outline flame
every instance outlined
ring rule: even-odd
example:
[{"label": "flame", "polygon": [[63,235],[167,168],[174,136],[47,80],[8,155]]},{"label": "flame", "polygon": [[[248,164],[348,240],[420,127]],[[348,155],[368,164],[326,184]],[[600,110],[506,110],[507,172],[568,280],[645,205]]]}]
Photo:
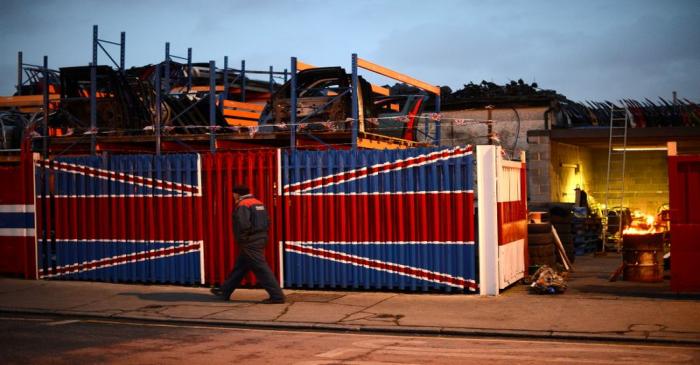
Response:
[{"label": "flame", "polygon": [[623,231],[623,235],[643,235],[656,233],[661,232],[660,225],[655,224],[655,216],[641,213],[642,212],[635,212],[632,224]]},{"label": "flame", "polygon": [[655,229],[651,228],[647,229],[643,229],[635,226],[636,227],[630,227],[626,228],[623,232],[624,235],[643,235],[655,233]]},{"label": "flame", "polygon": [[647,215],[646,218],[646,224],[649,226],[653,226],[655,219],[652,215]]}]

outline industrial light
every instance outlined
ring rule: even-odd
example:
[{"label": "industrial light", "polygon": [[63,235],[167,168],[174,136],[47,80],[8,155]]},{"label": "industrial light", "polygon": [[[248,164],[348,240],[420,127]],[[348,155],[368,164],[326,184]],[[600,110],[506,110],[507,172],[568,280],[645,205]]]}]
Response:
[{"label": "industrial light", "polygon": [[624,151],[628,152],[645,151],[666,151],[668,147],[625,147],[627,148],[619,147],[615,147],[614,146],[613,151]]}]

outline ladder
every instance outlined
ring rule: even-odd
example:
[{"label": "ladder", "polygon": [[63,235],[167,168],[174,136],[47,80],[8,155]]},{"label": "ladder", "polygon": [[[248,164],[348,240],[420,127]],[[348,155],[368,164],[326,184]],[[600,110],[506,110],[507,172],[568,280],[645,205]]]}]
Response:
[{"label": "ladder", "polygon": [[[626,106],[621,107],[617,107],[614,103],[610,103],[610,113],[609,136],[607,170],[605,204],[603,211],[603,239],[602,252],[609,248],[619,251],[621,246],[623,223],[623,212],[625,163],[627,139],[627,127],[630,123],[630,114]],[[611,220],[609,214],[611,212],[617,213],[617,218]]]}]

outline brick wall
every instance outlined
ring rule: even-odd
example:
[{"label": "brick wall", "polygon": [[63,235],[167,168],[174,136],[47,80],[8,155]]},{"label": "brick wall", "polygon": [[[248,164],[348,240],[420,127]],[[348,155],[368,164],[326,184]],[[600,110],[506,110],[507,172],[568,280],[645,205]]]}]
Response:
[{"label": "brick wall", "polygon": [[[499,136],[501,146],[510,152],[515,145],[515,150],[528,150],[527,134],[528,130],[537,130],[544,129],[544,114],[547,108],[541,107],[527,107],[514,109],[492,109],[493,131]],[[455,111],[445,111],[441,112],[443,119],[441,126],[441,145],[448,146],[470,144],[488,144],[488,125],[480,122],[488,119],[488,112],[484,108]],[[461,126],[453,126],[451,118],[467,119],[467,125]],[[518,115],[521,123],[518,129]],[[432,128],[429,134],[433,135],[434,131]]]},{"label": "brick wall", "polygon": [[527,151],[528,181],[528,197],[530,202],[547,202],[552,201],[551,196],[551,187],[550,183],[551,169],[551,162],[550,139],[547,133],[530,134],[527,138],[529,146]]}]

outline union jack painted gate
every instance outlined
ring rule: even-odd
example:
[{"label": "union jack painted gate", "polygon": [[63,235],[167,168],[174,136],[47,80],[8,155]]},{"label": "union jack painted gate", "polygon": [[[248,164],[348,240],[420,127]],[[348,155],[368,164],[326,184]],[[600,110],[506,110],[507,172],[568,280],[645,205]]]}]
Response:
[{"label": "union jack painted gate", "polygon": [[284,287],[351,288],[409,290],[474,291],[477,287],[475,275],[473,172],[471,146],[447,149],[424,149],[369,151],[289,151],[282,156],[282,186],[285,211],[284,272]]},{"label": "union jack painted gate", "polygon": [[497,220],[498,224],[499,288],[503,289],[525,277],[528,257],[527,248],[527,219],[528,215],[526,195],[526,166],[524,162],[524,157],[520,157],[523,161],[513,161],[505,160],[500,152],[502,150],[498,147],[499,155],[497,162]]},{"label": "union jack painted gate", "polygon": [[480,291],[482,295],[499,295],[499,289],[503,289],[524,277],[527,263],[527,219],[525,154],[521,153],[521,161],[509,161],[504,159],[501,147],[489,145],[479,145],[476,150],[478,195],[479,267],[479,277]]},{"label": "union jack painted gate", "polygon": [[38,255],[39,277],[105,281],[174,283],[187,284],[203,282],[202,188],[199,155],[131,156],[64,157],[38,163],[36,168],[37,218]]}]

